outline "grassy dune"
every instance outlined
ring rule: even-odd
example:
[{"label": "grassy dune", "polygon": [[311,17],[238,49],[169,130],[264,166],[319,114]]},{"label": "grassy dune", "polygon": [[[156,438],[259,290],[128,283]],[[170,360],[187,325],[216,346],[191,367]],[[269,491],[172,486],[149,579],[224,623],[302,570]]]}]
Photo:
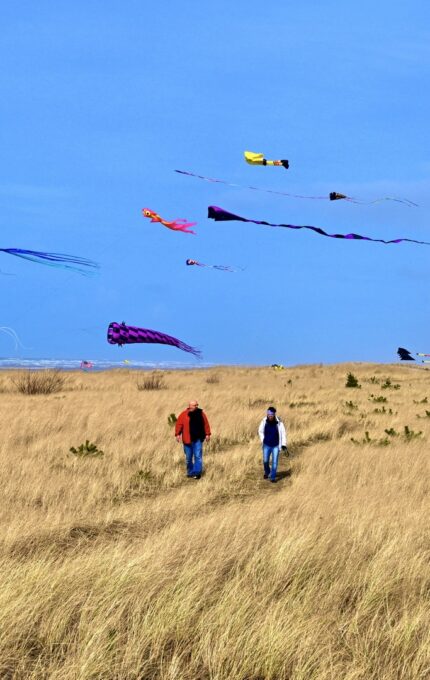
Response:
[{"label": "grassy dune", "polygon": [[[337,366],[303,366],[275,372],[270,369],[225,368],[164,373],[165,389],[150,391],[136,389],[143,376],[132,371],[69,374],[64,390],[55,394],[29,396],[17,393],[9,373],[0,374],[1,430],[0,434],[1,506],[0,679],[210,680],[376,680],[425,679],[430,677],[430,549],[429,512],[430,372],[413,367],[353,364]],[[205,451],[206,474],[200,481],[186,479],[182,447],[176,443],[166,417],[186,406],[189,398],[197,398],[209,416],[214,438]],[[274,486],[263,479],[257,426],[268,404],[275,404],[288,429],[290,457],[280,457],[280,481]],[[88,439],[105,452],[102,458],[79,458],[68,451]],[[345,388],[348,370],[359,378],[360,389]]]}]

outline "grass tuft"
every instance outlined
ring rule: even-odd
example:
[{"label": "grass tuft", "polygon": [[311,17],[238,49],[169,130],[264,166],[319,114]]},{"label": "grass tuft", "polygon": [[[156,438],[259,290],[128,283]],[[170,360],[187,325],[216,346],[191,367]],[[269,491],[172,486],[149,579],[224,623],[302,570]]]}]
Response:
[{"label": "grass tuft", "polygon": [[64,389],[68,378],[60,371],[56,370],[51,370],[33,371],[29,370],[15,378],[10,379],[18,392],[27,395],[46,395],[58,392]]},{"label": "grass tuft", "polygon": [[151,374],[148,378],[144,378],[143,380],[138,380],[136,384],[139,391],[152,390],[159,390],[166,389],[165,381],[163,375],[155,372]]}]

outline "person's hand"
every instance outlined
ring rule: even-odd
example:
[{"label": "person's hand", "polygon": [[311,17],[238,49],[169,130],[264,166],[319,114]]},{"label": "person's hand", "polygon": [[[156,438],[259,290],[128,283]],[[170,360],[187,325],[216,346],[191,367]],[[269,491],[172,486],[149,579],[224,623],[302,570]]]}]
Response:
[{"label": "person's hand", "polygon": [[176,439],[179,444],[181,441],[181,435],[176,435]]},{"label": "person's hand", "polygon": [[205,441],[209,443],[210,441],[211,436],[209,435],[208,434],[205,438]]}]

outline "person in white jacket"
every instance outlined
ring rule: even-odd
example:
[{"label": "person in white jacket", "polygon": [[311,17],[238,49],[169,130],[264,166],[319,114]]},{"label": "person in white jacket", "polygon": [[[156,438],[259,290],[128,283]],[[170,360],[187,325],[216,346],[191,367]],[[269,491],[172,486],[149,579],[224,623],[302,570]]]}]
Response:
[{"label": "person in white jacket", "polygon": [[286,450],[287,446],[286,430],[284,424],[276,415],[276,407],[270,406],[267,410],[266,417],[261,421],[258,432],[262,444],[263,456],[264,479],[270,479],[271,482],[276,482],[276,477],[279,453],[280,449]]}]

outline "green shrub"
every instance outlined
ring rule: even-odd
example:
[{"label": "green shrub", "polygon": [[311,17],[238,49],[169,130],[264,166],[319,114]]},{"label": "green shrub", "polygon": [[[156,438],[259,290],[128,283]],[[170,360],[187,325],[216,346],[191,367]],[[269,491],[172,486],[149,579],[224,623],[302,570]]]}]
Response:
[{"label": "green shrub", "polygon": [[349,388],[360,388],[361,386],[359,383],[357,378],[350,372],[351,373],[348,373],[345,386]]},{"label": "green shrub", "polygon": [[381,408],[375,408],[373,411],[373,413],[381,414],[385,414],[388,413],[389,415],[393,415],[393,412],[391,408],[390,408],[387,410],[384,406]]},{"label": "green shrub", "polygon": [[365,431],[365,437],[361,440],[356,440],[355,438],[351,437],[350,441],[357,445],[365,445],[370,444],[376,446],[386,446],[390,443],[388,438],[386,437],[378,439],[372,439],[370,436],[368,431]]},{"label": "green shrub", "polygon": [[383,384],[381,385],[381,389],[392,389],[396,390],[400,389],[400,384],[394,384],[392,383],[390,378],[387,378]]},{"label": "green shrub", "polygon": [[381,395],[382,396],[374,396],[372,393],[369,398],[369,401],[371,401],[374,403],[385,403],[387,402],[387,398]]},{"label": "green shrub", "polygon": [[349,409],[351,410],[355,410],[358,409],[358,405],[356,404],[351,400],[350,401],[346,401],[344,405]]},{"label": "green shrub", "polygon": [[92,443],[88,440],[86,440],[85,444],[81,444],[78,448],[72,447],[68,450],[73,454],[80,457],[102,457],[104,454],[104,452],[98,449],[96,445]]},{"label": "green shrub", "polygon": [[406,441],[410,441],[421,436],[422,435],[422,431],[418,432],[415,432],[412,430],[406,425],[405,427],[404,425],[404,436],[406,440]]}]

